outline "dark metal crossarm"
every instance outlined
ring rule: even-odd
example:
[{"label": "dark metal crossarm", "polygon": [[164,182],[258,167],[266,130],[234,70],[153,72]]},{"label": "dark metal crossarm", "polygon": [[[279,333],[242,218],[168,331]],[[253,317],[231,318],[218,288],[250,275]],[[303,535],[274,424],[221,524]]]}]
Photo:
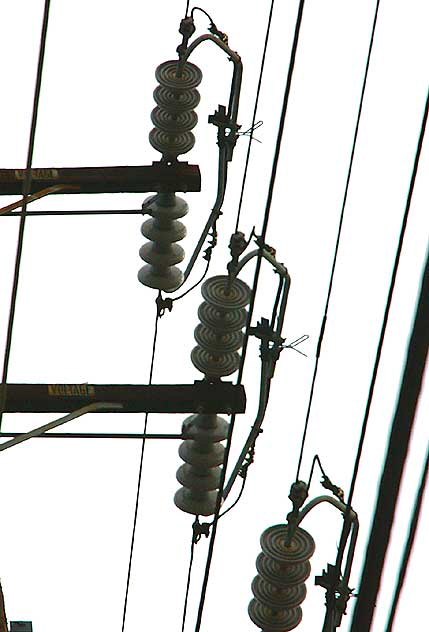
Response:
[{"label": "dark metal crossarm", "polygon": [[[51,192],[64,194],[75,193],[104,193],[169,191],[192,192],[201,191],[201,177],[199,167],[183,162],[168,164],[155,161],[152,165],[144,166],[87,167],[69,168],[31,168],[31,185],[29,195],[56,185],[62,185],[61,190]],[[22,195],[26,169],[0,169],[0,195]]]},{"label": "dark metal crossarm", "polygon": [[69,412],[97,401],[119,403],[123,406],[118,412],[177,413],[241,413],[245,411],[246,398],[243,386],[221,381],[213,383],[202,381],[192,384],[137,385],[133,384],[5,384],[4,412],[14,413],[19,412]]}]

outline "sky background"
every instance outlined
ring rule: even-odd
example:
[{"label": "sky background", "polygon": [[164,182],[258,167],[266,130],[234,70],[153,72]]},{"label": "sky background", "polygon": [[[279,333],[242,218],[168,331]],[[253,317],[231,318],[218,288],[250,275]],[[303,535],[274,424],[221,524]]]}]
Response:
[{"label": "sky background", "polygon": [[[291,507],[287,496],[295,475],[320,323],[322,317],[375,5],[373,0],[306,2],[267,240],[290,271],[292,283],[283,334],[289,342],[306,333],[310,339],[300,347],[307,357],[286,349],[278,361],[265,423],[241,502],[220,522],[202,626],[204,632],[226,629],[257,630],[246,614],[261,532],[283,520]],[[317,452],[330,479],[348,491],[428,85],[427,1],[382,0],[331,302],[302,469],[304,479]],[[3,517],[0,529],[0,572],[9,620],[33,620],[34,632],[119,631],[121,624],[140,452],[139,441],[91,440],[34,440],[0,454]],[[148,383],[156,293],[138,283],[141,216],[103,217],[36,217],[27,221],[9,375],[9,382],[74,383]],[[149,164],[160,156],[148,143],[156,65],[174,57],[186,3],[166,0],[156,3],[52,0],[33,167],[58,167]],[[176,441],[147,443],[126,625],[126,631],[180,629],[193,517],[178,510],[173,504],[179,460]],[[429,141],[425,139],[354,501],[362,525],[350,585],[357,586],[424,259],[429,225]],[[0,7],[0,53],[3,95],[0,105],[0,169],[25,167],[43,4],[40,0],[16,0]],[[253,226],[260,232],[298,3],[290,0],[276,5],[258,116],[263,122],[253,148],[240,228],[248,236]],[[233,64],[209,43],[190,58],[203,70],[195,149],[182,158],[201,167],[203,192],[183,195],[190,206],[184,248],[189,257],[215,199],[217,167],[216,129],[206,121],[220,103],[227,104]],[[250,126],[269,4],[219,1],[202,4],[243,59],[244,70],[239,119],[244,131]],[[189,361],[201,292],[195,290],[160,321],[154,383],[190,382],[201,377]],[[428,440],[429,387],[423,389],[373,631],[384,631],[394,578]],[[324,590],[314,586],[314,576],[334,561],[343,519],[329,506],[314,509],[302,525],[317,541],[300,632],[321,630],[324,614]],[[399,632],[419,623],[426,594],[424,578],[428,549],[423,533],[429,510],[426,502],[395,629]],[[235,219],[248,140],[241,137],[234,155],[210,275],[224,274]],[[0,223],[0,344],[4,347],[19,219],[3,218]],[[53,196],[32,204],[30,210],[140,208],[144,194]],[[259,365],[257,341],[251,339],[243,380],[248,396],[247,413],[237,419],[230,461],[233,465],[256,414]],[[65,431],[140,432],[144,415],[97,415],[70,422]],[[194,627],[207,547],[205,539],[196,547],[186,630]],[[277,282],[269,266],[264,266],[253,321],[271,315]],[[26,431],[56,416],[4,414],[3,431]],[[152,415],[148,432],[178,432],[185,415]],[[197,33],[207,32],[208,20],[196,14]],[[309,496],[323,494],[316,473]],[[242,276],[250,283],[254,273],[250,264]],[[205,263],[200,260],[191,277],[196,280]],[[3,196],[4,205],[17,198]],[[348,630],[349,615],[340,629]]]}]

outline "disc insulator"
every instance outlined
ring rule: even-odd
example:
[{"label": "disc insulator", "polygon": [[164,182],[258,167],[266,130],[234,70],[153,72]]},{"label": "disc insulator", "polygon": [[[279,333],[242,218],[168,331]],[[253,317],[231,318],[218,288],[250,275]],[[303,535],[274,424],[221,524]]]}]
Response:
[{"label": "disc insulator", "polygon": [[141,247],[139,253],[141,258],[148,264],[141,268],[138,274],[138,278],[141,283],[152,288],[167,291],[171,291],[177,288],[182,283],[183,273],[175,266],[184,259],[185,254],[183,248],[175,242],[182,240],[186,235],[186,227],[178,220],[188,213],[188,206],[184,200],[173,193],[162,193],[153,199],[149,198],[144,202],[145,209],[152,217],[144,222],[141,228],[142,234],[150,241]]},{"label": "disc insulator", "polygon": [[298,626],[302,619],[302,612],[300,607],[289,609],[284,609],[274,610],[265,606],[254,598],[249,604],[248,611],[250,617],[253,622],[257,626],[264,632],[288,632]]},{"label": "disc insulator", "polygon": [[176,478],[184,486],[176,492],[174,499],[176,506],[187,513],[206,516],[211,515],[215,512],[216,503],[221,474],[221,466],[223,462],[225,448],[221,443],[228,435],[228,423],[220,416],[213,414],[197,414],[189,417],[184,421],[182,429],[184,436],[189,437],[179,446],[179,455],[185,463],[177,470]]},{"label": "disc insulator", "polygon": [[179,72],[178,61],[167,61],[160,65],[155,72],[156,78],[160,85],[155,89],[154,96],[157,106],[152,112],[151,117],[154,126],[149,135],[149,140],[152,146],[162,154],[164,162],[175,162],[178,156],[191,150],[195,143],[195,138],[190,130],[194,128],[197,122],[197,115],[192,109],[198,105],[199,95],[196,88],[201,82],[202,74],[199,68],[190,62],[185,63]]},{"label": "disc insulator", "polygon": [[246,322],[247,314],[245,307],[250,302],[250,288],[242,281],[238,279],[231,280],[224,274],[207,279],[203,284],[201,290],[204,301],[199,307],[198,314],[201,322],[195,330],[194,336],[197,343],[191,354],[191,359],[195,367],[209,379],[217,379],[231,374],[239,368],[240,357],[237,352],[241,347],[243,338],[242,329]]},{"label": "disc insulator", "polygon": [[311,535],[299,526],[296,530],[290,544],[286,546],[288,530],[287,526],[283,524],[279,524],[268,528],[262,533],[260,542],[262,549],[266,555],[277,561],[290,563],[294,564],[303,562],[307,560],[313,555],[315,548],[315,544]]},{"label": "disc insulator", "polygon": [[256,567],[260,576],[267,581],[280,586],[286,586],[297,583],[303,582],[310,576],[311,568],[309,561],[297,564],[280,563],[273,559],[263,553],[260,553],[256,561]]},{"label": "disc insulator", "polygon": [[258,557],[256,563],[258,574],[254,579],[251,586],[254,599],[250,602],[248,611],[251,619],[263,632],[286,632],[298,626],[301,621],[302,615],[300,604],[304,601],[306,594],[306,588],[304,583],[310,573],[309,557],[313,554],[315,547],[314,541],[310,534],[298,527],[295,531],[290,544],[286,546],[288,531],[287,525],[281,524],[270,527],[264,531],[261,537],[261,546],[263,551]]},{"label": "disc insulator", "polygon": [[294,608],[298,606],[304,601],[306,594],[306,588],[304,583],[300,583],[284,587],[279,587],[263,580],[258,574],[252,582],[252,591],[256,599],[268,607],[276,609],[281,608]]}]

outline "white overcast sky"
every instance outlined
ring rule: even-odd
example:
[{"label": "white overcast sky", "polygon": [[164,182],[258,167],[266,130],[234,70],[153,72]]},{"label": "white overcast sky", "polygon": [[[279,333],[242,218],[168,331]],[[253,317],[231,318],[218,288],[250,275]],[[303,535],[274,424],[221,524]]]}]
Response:
[{"label": "white overcast sky", "polygon": [[[376,0],[307,0],[267,240],[291,274],[292,283],[284,333],[288,341],[310,335],[301,348],[308,358],[286,349],[278,362],[263,433],[240,505],[220,522],[202,630],[257,630],[246,614],[262,530],[284,520],[290,506],[287,496],[295,474],[319,328],[322,316]],[[314,453],[318,453],[329,477],[348,492],[351,474],[427,90],[429,50],[427,0],[382,0],[338,263],[302,471],[306,478]],[[34,632],[120,631],[140,452],[139,441],[36,440],[1,453],[2,517],[0,524],[0,572],[9,620],[33,620]],[[27,220],[9,376],[9,382],[74,383],[147,383],[153,330],[155,292],[138,283],[141,216],[103,217],[40,217]],[[174,57],[186,2],[174,0],[145,1],[52,0],[33,166],[54,167],[149,164],[160,156],[148,143],[156,65]],[[180,630],[193,517],[180,512],[173,504],[179,460],[176,441],[147,444],[127,620],[126,632]],[[406,239],[354,503],[362,524],[350,586],[357,586],[427,244],[429,221],[429,139],[425,139]],[[0,109],[0,169],[25,167],[43,0],[15,0],[0,5],[0,63],[2,82]],[[254,145],[240,228],[248,235],[254,224],[260,230],[298,2],[277,0],[258,117],[263,122]],[[185,249],[188,257],[214,201],[217,164],[216,130],[206,122],[220,102],[227,105],[232,64],[210,43],[190,58],[204,71],[195,148],[183,159],[201,166],[203,191],[184,196],[189,204]],[[207,0],[203,5],[243,59],[244,73],[239,120],[245,130],[250,125],[269,2]],[[154,377],[156,383],[190,382],[201,377],[189,360],[201,297],[198,289],[161,320]],[[373,631],[383,632],[396,570],[428,438],[427,419],[429,388],[422,393],[391,549]],[[325,591],[314,585],[314,576],[334,561],[343,519],[332,508],[320,507],[302,523],[317,542],[300,631],[313,632],[322,628]],[[395,630],[424,627],[428,549],[423,534],[428,517],[427,502]],[[224,274],[229,237],[233,229],[248,139],[239,140],[230,171],[226,200],[210,274]],[[144,194],[56,196],[32,204],[32,210],[140,208]],[[17,218],[0,220],[1,342],[4,346],[18,226]],[[231,464],[250,428],[257,408],[258,345],[250,342],[244,380],[248,396],[247,413],[237,419]],[[144,415],[91,415],[69,424],[67,431],[141,431]],[[186,630],[193,631],[207,546],[205,539],[197,545]],[[276,288],[272,270],[264,268],[253,320],[270,316]],[[5,414],[3,431],[25,431],[55,416]],[[184,416],[151,416],[148,431],[179,432]],[[205,32],[208,22],[202,14],[195,16],[199,32]],[[316,474],[310,496],[323,493]],[[251,266],[242,277],[251,282]],[[3,197],[4,205],[17,198]]]}]

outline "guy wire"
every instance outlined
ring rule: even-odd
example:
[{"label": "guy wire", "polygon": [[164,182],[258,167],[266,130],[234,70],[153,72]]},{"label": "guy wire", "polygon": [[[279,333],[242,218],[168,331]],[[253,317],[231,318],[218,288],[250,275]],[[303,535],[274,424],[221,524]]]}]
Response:
[{"label": "guy wire", "polygon": [[6,397],[6,388],[11,348],[20,270],[22,255],[25,224],[27,207],[26,198],[29,194],[31,189],[32,172],[31,171],[33,156],[41,87],[47,34],[49,20],[50,0],[45,0],[40,40],[39,53],[34,94],[26,167],[23,185],[23,196],[24,200],[20,219],[12,289],[10,303],[9,314],[3,364],[2,378],[0,392],[0,430]]},{"label": "guy wire", "polygon": [[351,152],[341,210],[333,259],[323,317],[321,324],[312,379],[309,396],[300,451],[297,468],[296,477],[296,481],[298,481],[302,462],[304,449],[312,406],[314,391],[318,370],[321,347],[326,325],[338,254],[347,200],[357,141],[368,75],[378,15],[380,0],[377,0],[374,16],[362,87]]},{"label": "guy wire", "polygon": [[[258,254],[244,337],[240,365],[236,384],[241,384],[249,334],[249,330],[253,312],[262,258],[262,250],[268,226],[272,199],[278,164],[289,97],[294,67],[305,0],[300,0],[293,39],[281,114],[280,119],[272,168],[260,241],[261,245]],[[202,585],[195,632],[199,632],[201,626],[202,616],[210,571],[221,504],[223,488],[225,482],[226,472],[231,445],[232,435],[235,423],[235,413],[231,418],[220,482],[206,564],[204,577]]]},{"label": "guy wire", "polygon": [[273,12],[275,0],[271,0],[271,4],[269,14],[266,31],[263,53],[260,66],[260,70],[254,106],[252,121],[250,128],[248,144],[244,170],[238,208],[236,220],[235,231],[236,233],[238,230],[239,222],[240,218],[244,192],[246,182],[251,149],[252,145],[254,131],[260,94],[263,75],[264,71],[266,54],[267,50],[271,26]]},{"label": "guy wire", "polygon": [[[133,555],[136,529],[139,506],[140,493],[142,478],[142,473],[146,442],[146,438],[142,439],[137,488],[136,495],[134,515],[129,557],[125,596],[124,601],[121,632],[124,632],[128,598],[130,582]],[[156,346],[158,333],[158,327],[160,316],[159,310],[157,306],[154,330],[151,361],[149,377],[149,385],[152,384]],[[143,433],[146,434],[149,414],[146,412]]]}]

